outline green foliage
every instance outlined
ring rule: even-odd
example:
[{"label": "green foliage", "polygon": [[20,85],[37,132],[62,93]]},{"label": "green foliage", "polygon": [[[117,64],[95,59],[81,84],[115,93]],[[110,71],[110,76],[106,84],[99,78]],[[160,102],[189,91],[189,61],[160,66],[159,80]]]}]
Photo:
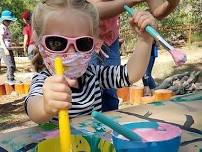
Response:
[{"label": "green foliage", "polygon": [[17,16],[17,21],[12,24],[10,28],[12,33],[14,42],[16,42],[18,43],[23,41],[23,37],[22,32],[23,25],[22,21],[20,17],[22,12],[25,10],[32,10],[37,1],[35,0],[1,0],[0,3],[0,12],[2,12],[2,11],[7,9],[11,11],[12,11],[15,16],[16,18]]},{"label": "green foliage", "polygon": [[[202,40],[202,14],[201,7],[202,9],[202,4],[201,0],[181,0],[180,4],[177,8],[175,12],[171,13],[167,18],[159,22],[159,32],[167,38],[167,40],[171,39],[172,36],[175,36],[181,34],[187,36],[188,31],[187,27],[190,25],[194,25],[196,27],[193,31],[194,33],[192,42],[194,40]],[[33,10],[33,8],[39,0],[0,0],[0,11],[7,9],[11,10],[18,19],[15,23],[11,25],[11,32],[13,33],[13,37],[15,42],[22,42],[23,40],[22,29],[23,25],[22,21],[20,17],[22,12],[25,10]],[[133,34],[130,27],[128,23],[128,16],[126,13],[122,13],[121,18],[120,16],[121,23],[120,21],[121,33],[121,38],[123,38],[125,42],[125,47],[128,51],[129,50],[133,47],[134,47],[136,40],[136,35]],[[135,7],[137,9],[147,9],[147,5],[143,4],[142,4]]]},{"label": "green foliage", "polygon": [[[158,30],[161,35],[162,35],[169,41],[174,37],[181,35],[186,40],[187,40],[189,31],[189,26],[191,25],[193,29],[192,30],[192,41],[202,41],[202,10],[201,12],[202,5],[202,1],[200,0],[181,0],[180,4],[179,5],[176,10],[167,17],[164,19],[160,21],[158,21],[158,26],[159,26]],[[124,45],[124,50],[125,48],[127,53],[132,48],[133,48],[137,38],[134,34],[133,35],[130,29],[131,29],[128,23],[128,15],[124,12],[121,16],[121,32],[120,37],[124,39],[125,44]],[[147,9],[147,5],[143,5],[139,6],[134,7],[140,9]]]}]

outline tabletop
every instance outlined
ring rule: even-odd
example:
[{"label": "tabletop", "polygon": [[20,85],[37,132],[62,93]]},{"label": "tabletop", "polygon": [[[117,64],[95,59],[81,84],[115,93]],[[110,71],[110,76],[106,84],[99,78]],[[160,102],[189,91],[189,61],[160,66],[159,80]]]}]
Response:
[{"label": "tabletop", "polygon": [[[183,101],[170,101],[160,102],[142,105],[132,107],[104,113],[116,121],[120,123],[128,122],[132,122],[153,121],[167,123],[180,127],[182,130],[182,137],[179,152],[202,152],[202,109],[202,100],[187,100]],[[8,133],[0,133],[0,152],[20,152],[33,151],[37,144],[41,141],[58,135],[58,131],[56,126],[52,124],[46,124],[42,125],[39,125],[28,128],[10,132]],[[72,131],[73,134],[81,134],[94,136],[98,136],[110,141],[111,135],[111,130],[107,127],[88,116],[71,119]]]}]

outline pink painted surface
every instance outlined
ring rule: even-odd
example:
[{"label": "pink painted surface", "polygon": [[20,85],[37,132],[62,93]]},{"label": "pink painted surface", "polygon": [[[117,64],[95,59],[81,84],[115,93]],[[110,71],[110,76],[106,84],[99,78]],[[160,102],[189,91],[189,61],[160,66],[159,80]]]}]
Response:
[{"label": "pink painted surface", "polygon": [[[181,136],[182,131],[181,130],[180,128],[173,125],[168,124],[164,123],[159,123],[158,122],[159,126],[158,128],[142,128],[134,129],[133,132],[134,132],[140,136],[142,137],[142,141],[145,142],[164,141],[169,140],[171,139],[174,139],[176,137]],[[118,135],[118,138],[127,139],[121,135]]]}]

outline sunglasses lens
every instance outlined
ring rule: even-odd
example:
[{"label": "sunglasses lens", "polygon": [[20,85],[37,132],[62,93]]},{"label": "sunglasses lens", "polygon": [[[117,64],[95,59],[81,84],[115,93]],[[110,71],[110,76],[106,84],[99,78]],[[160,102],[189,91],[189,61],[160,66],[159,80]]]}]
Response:
[{"label": "sunglasses lens", "polygon": [[76,45],[79,51],[83,52],[87,52],[91,50],[92,50],[93,46],[94,46],[94,42],[92,38],[88,37],[84,37],[84,38],[77,39],[76,41]]},{"label": "sunglasses lens", "polygon": [[65,38],[54,36],[49,36],[51,37],[47,37],[45,40],[46,47],[50,50],[58,52],[63,51],[66,47],[68,42],[67,41]]}]

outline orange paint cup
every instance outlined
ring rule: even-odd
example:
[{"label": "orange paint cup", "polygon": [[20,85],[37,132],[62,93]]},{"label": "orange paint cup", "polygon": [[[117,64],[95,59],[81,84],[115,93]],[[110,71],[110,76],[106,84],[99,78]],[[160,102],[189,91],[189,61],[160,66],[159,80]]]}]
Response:
[{"label": "orange paint cup", "polygon": [[118,97],[123,99],[123,102],[126,102],[130,100],[129,96],[130,97],[129,87],[123,87],[125,88],[121,88],[117,89],[117,95]]},{"label": "orange paint cup", "polygon": [[154,94],[155,98],[155,101],[170,100],[173,95],[172,91],[167,89],[158,89],[160,90],[155,90]]},{"label": "orange paint cup", "polygon": [[143,87],[132,86],[131,88],[130,86],[130,102],[135,105],[139,105],[141,102],[141,97],[143,97],[144,92]]},{"label": "orange paint cup", "polygon": [[6,95],[5,85],[4,84],[0,84],[0,96],[5,95]]}]

